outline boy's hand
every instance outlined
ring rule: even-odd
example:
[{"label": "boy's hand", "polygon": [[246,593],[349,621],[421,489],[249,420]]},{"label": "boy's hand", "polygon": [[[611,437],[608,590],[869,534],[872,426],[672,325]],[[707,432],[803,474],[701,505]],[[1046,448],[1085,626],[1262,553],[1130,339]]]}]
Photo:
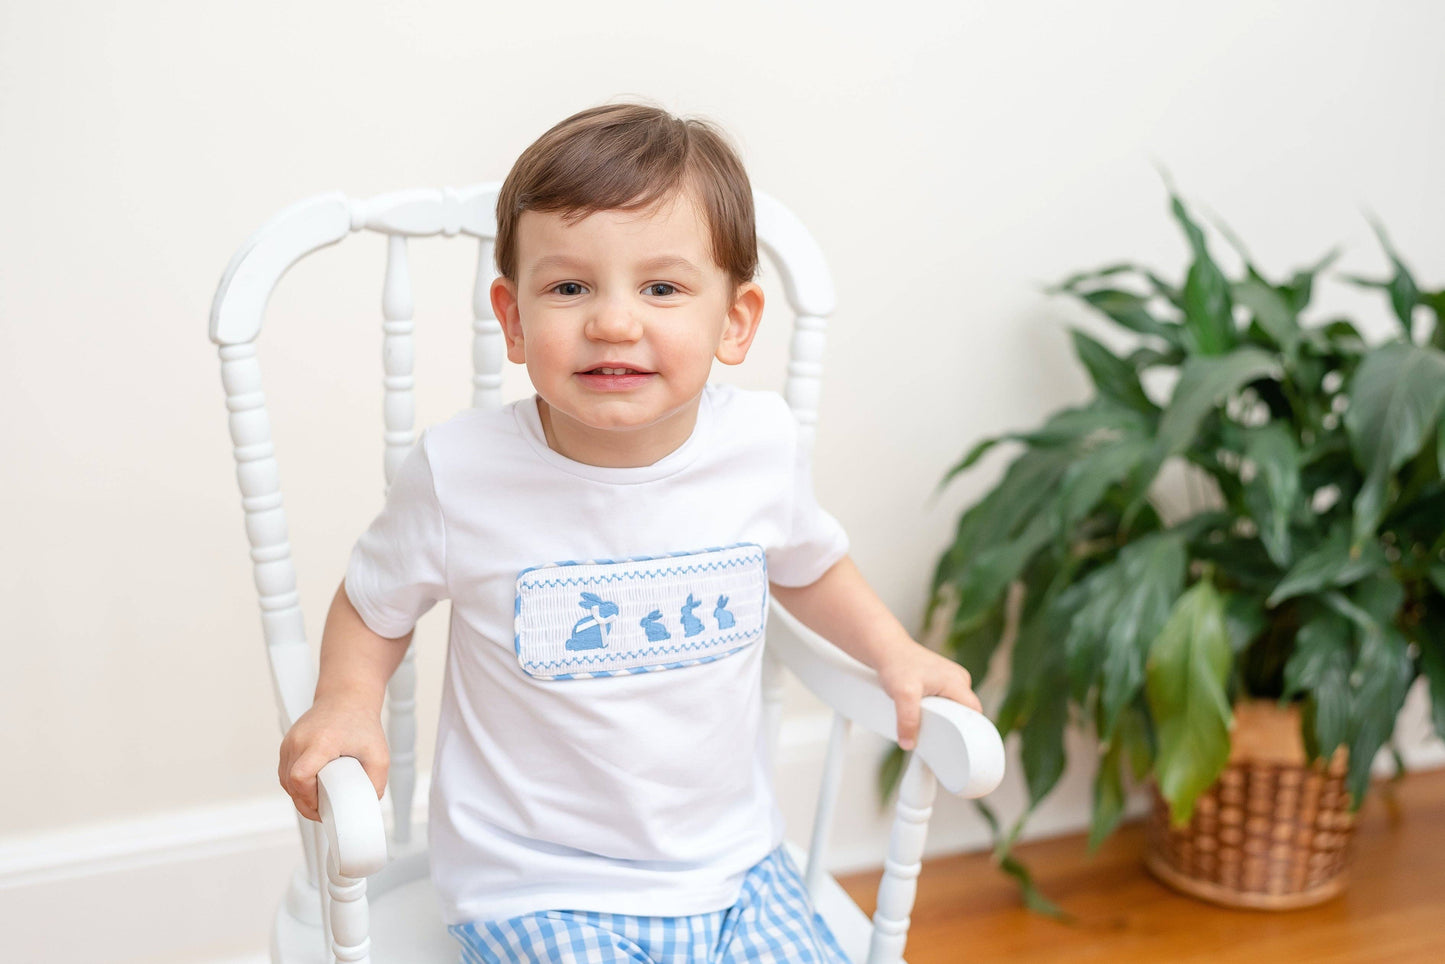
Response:
[{"label": "boy's hand", "polygon": [[317,773],[328,763],[341,756],[355,757],[361,764],[381,798],[385,786],[389,764],[389,752],[379,717],[376,713],[350,705],[317,702],[297,720],[282,740],[278,773],[281,785],[291,797],[299,813],[311,820],[319,822]]},{"label": "boy's hand", "polygon": [[896,704],[899,745],[904,750],[914,749],[921,720],[921,699],[926,696],[939,696],[948,698],[982,712],[981,702],[971,688],[970,674],[961,665],[911,640],[912,645],[903,647],[892,653],[879,670],[880,683]]}]

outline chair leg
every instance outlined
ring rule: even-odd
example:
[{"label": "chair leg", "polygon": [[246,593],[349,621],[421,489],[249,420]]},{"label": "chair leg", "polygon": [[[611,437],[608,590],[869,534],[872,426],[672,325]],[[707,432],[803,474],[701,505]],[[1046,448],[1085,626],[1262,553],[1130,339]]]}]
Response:
[{"label": "chair leg", "polygon": [[337,964],[370,964],[369,912],[366,894],[367,882],[365,877],[352,878],[341,874],[334,853],[327,852],[327,890],[330,899],[329,932],[329,943]]},{"label": "chair leg", "polygon": [[901,782],[884,874],[880,884],[867,964],[894,964],[901,961],[916,893],[917,881],[921,868],[924,843],[938,781],[917,753],[913,753],[910,759]]}]

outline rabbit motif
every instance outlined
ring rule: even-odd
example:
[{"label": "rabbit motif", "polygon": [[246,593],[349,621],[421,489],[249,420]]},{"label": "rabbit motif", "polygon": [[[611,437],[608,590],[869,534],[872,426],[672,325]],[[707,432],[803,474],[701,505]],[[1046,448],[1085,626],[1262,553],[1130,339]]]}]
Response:
[{"label": "rabbit motif", "polygon": [[655,609],[640,621],[641,627],[645,630],[647,641],[652,642],[664,640],[671,638],[671,634],[662,623],[663,616],[659,610]]},{"label": "rabbit motif", "polygon": [[728,595],[720,595],[715,608],[713,616],[720,630],[729,629],[735,627],[735,619],[732,613],[726,609],[728,599]]},{"label": "rabbit motif", "polygon": [[695,599],[693,595],[689,593],[686,601],[681,609],[681,616],[685,637],[691,637],[702,633],[705,628],[701,620],[694,615],[693,610],[702,604],[700,600]]},{"label": "rabbit motif", "polygon": [[583,591],[579,605],[583,608],[589,610],[589,615],[575,623],[570,637],[566,643],[566,650],[581,650],[606,648],[605,636],[610,634],[620,609],[616,603],[604,600],[595,594]]}]

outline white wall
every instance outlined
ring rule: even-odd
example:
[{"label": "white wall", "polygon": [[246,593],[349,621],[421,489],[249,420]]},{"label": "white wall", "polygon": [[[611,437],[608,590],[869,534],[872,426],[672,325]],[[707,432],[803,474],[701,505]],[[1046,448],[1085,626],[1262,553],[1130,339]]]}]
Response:
[{"label": "white wall", "polygon": [[[279,207],[329,189],[360,196],[404,186],[460,184],[499,177],[531,139],[572,111],[629,93],[721,121],[739,142],[756,184],[785,201],[815,231],[836,273],[840,307],[832,323],[816,458],[819,497],[850,529],[857,563],[907,626],[917,627],[932,566],[960,510],[997,476],[1001,458],[931,501],[941,473],[979,436],[1030,424],[1087,394],[1064,330],[1085,315],[1038,289],[1077,268],[1134,258],[1178,275],[1185,254],[1155,164],[1246,239],[1266,272],[1282,273],[1343,242],[1342,270],[1380,274],[1384,264],[1361,210],[1377,212],[1423,284],[1444,285],[1445,69],[1437,53],[1445,15],[1440,4],[1059,2],[1003,4],[585,3],[511,4],[71,2],[0,5],[0,407],[4,411],[0,585],[7,670],[0,678],[0,745],[9,791],[0,795],[0,836],[10,840],[102,821],[275,796],[276,732],[214,351],[205,334],[210,297],[232,250]],[[323,252],[285,279],[273,298],[261,349],[308,628],[317,636],[351,541],[380,503],[379,310],[382,241],[369,236]],[[421,422],[437,421],[467,403],[469,244],[436,240],[415,244]],[[746,366],[722,374],[750,386],[777,385],[786,351],[786,318],[773,314]],[[422,719],[433,719],[445,618],[433,615],[421,633]],[[1382,301],[1332,284],[1325,303],[1369,314],[1372,331],[1389,331]],[[1059,802],[1062,824],[1080,819],[1083,793]],[[507,398],[530,391],[521,369],[508,372]]]}]

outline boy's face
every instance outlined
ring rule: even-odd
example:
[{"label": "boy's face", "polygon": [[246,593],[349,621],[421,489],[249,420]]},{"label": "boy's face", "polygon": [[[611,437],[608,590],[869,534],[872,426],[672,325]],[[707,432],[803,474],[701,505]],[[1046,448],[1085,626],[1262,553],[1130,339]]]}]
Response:
[{"label": "boy's face", "polygon": [[[713,260],[705,217],[685,191],[643,211],[604,210],[569,223],[558,213],[523,212],[516,227],[517,279],[497,278],[492,287],[492,304],[506,336],[509,360],[526,365],[531,381],[545,404],[543,413],[553,447],[572,459],[598,465],[647,465],[674,450],[690,435],[713,358],[732,365],[743,361],[761,317],[764,296],[756,284],[737,285]],[[598,367],[631,368],[639,374],[597,374]]]}]

